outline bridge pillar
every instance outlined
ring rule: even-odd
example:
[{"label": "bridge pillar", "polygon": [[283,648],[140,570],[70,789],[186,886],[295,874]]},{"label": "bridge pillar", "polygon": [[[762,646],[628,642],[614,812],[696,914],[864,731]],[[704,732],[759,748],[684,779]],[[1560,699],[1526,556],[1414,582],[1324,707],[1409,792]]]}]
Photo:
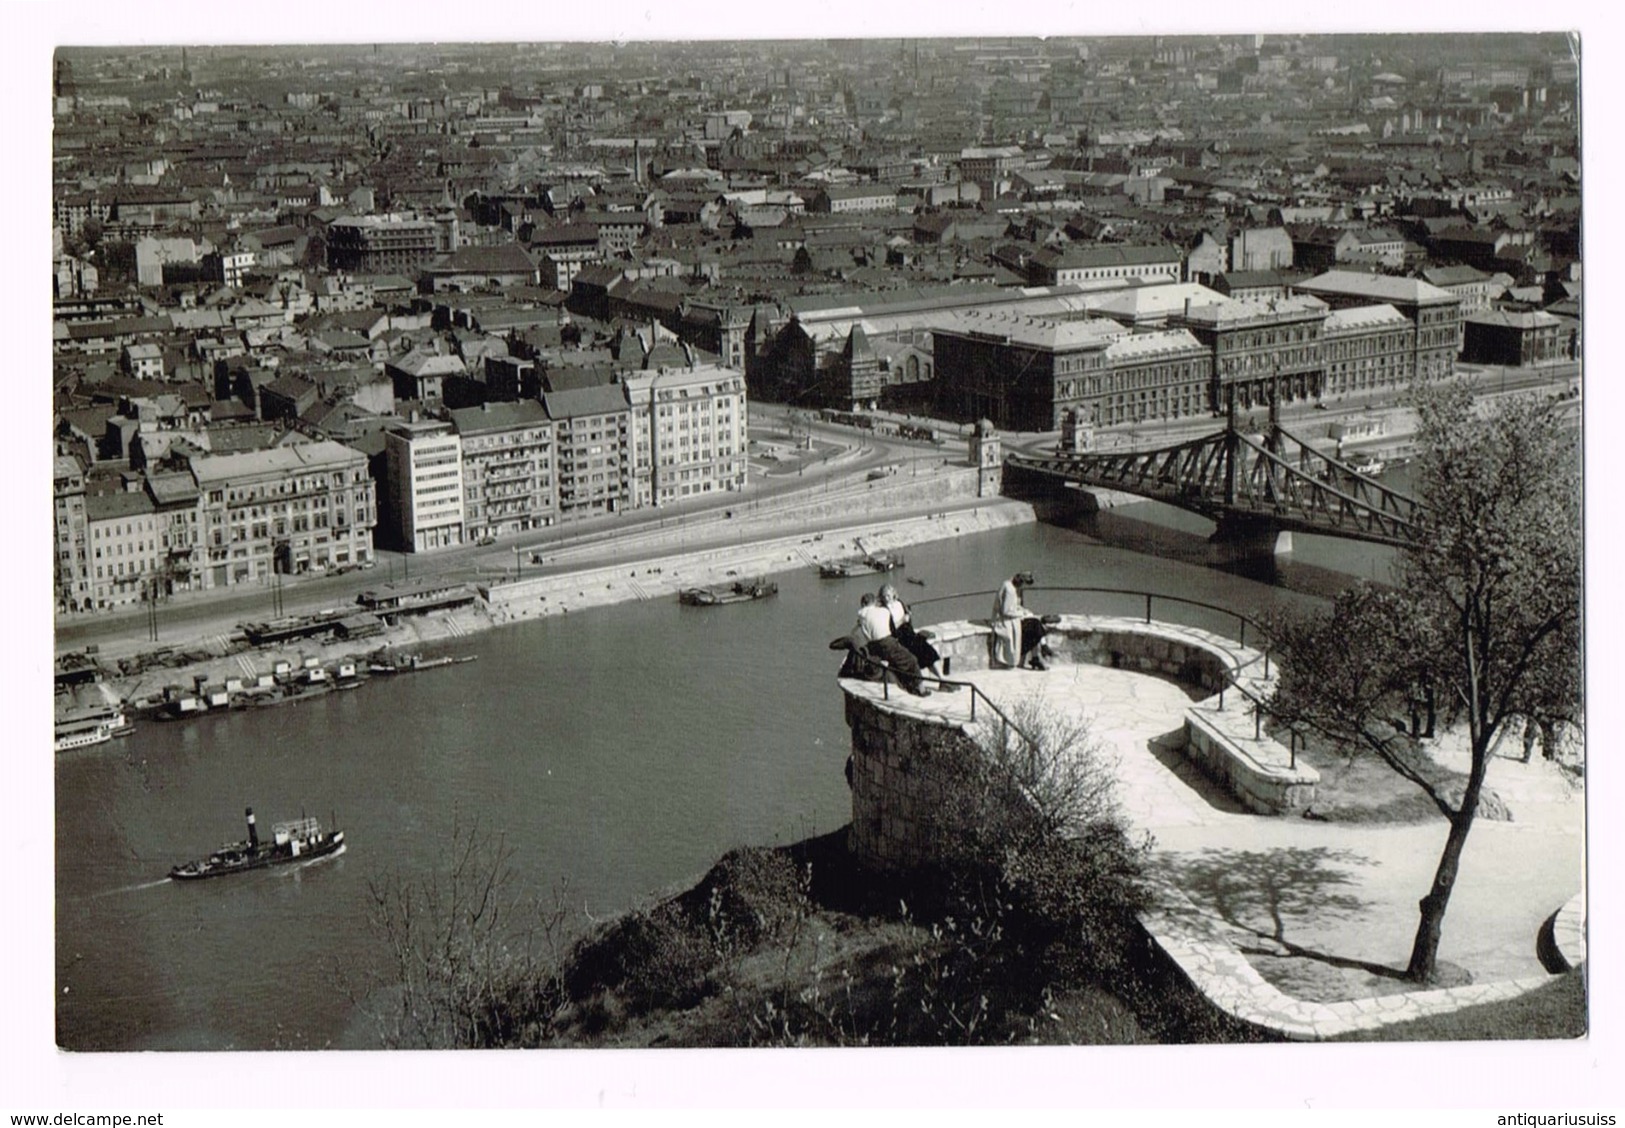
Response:
[{"label": "bridge pillar", "polygon": [[1209,563],[1227,565],[1291,554],[1293,550],[1292,532],[1281,529],[1274,521],[1251,517],[1227,516],[1219,520],[1217,529],[1209,538]]}]

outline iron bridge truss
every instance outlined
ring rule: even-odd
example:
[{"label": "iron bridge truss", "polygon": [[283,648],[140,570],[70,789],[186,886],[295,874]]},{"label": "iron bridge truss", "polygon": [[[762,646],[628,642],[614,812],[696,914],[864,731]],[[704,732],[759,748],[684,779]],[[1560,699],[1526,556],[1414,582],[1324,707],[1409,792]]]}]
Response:
[{"label": "iron bridge truss", "polygon": [[1042,456],[1010,454],[1007,466],[1081,485],[1118,490],[1195,511],[1215,521],[1260,521],[1286,531],[1298,531],[1392,545],[1412,544],[1421,533],[1422,509],[1416,501],[1320,452],[1274,423],[1261,441],[1230,428],[1216,434],[1159,449],[1116,453],[1083,453]]}]

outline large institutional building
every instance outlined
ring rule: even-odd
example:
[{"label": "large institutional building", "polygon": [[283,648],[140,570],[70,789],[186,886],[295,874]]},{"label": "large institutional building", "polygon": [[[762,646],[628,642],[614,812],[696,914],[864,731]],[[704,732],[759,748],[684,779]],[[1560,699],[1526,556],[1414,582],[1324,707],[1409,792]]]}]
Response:
[{"label": "large institutional building", "polygon": [[1164,328],[1134,333],[1107,319],[1069,321],[995,311],[971,311],[939,322],[933,329],[938,409],[958,419],[985,417],[1004,429],[1039,431],[1060,430],[1069,417],[1080,423],[1103,426],[1217,413],[1233,400],[1243,410],[1267,402],[1273,394],[1285,402],[1324,399],[1381,389],[1404,390],[1416,379],[1433,380],[1451,374],[1459,326],[1458,297],[1419,280],[1334,271],[1300,284],[1294,296],[1254,300],[1222,299],[1168,314]]}]

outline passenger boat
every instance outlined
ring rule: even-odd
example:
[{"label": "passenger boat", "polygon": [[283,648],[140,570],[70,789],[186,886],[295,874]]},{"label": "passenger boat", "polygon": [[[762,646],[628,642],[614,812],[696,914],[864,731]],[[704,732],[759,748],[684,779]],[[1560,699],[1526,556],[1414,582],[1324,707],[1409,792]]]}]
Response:
[{"label": "passenger boat", "polygon": [[777,594],[779,586],[774,582],[758,579],[750,582],[737,581],[732,584],[682,589],[679,593],[679,603],[692,606],[712,606],[744,602],[765,598]]},{"label": "passenger boat", "polygon": [[1365,476],[1374,476],[1379,475],[1386,469],[1386,463],[1382,460],[1366,454],[1351,456],[1348,460],[1349,467],[1358,473]]},{"label": "passenger boat", "polygon": [[339,854],[345,851],[345,837],[342,831],[323,832],[316,818],[303,818],[274,824],[272,842],[260,842],[252,807],[245,810],[248,832],[247,840],[225,845],[204,858],[173,867],[168,876],[176,880],[191,880],[243,872],[294,862],[308,861]]},{"label": "passenger boat", "polygon": [[97,745],[111,741],[116,736],[124,736],[133,731],[133,726],[127,723],[121,710],[114,709],[96,711],[58,719],[55,725],[55,751],[60,752]]},{"label": "passenger boat", "polygon": [[901,553],[872,553],[820,565],[819,573],[822,578],[839,579],[888,572],[903,568],[905,561]]}]

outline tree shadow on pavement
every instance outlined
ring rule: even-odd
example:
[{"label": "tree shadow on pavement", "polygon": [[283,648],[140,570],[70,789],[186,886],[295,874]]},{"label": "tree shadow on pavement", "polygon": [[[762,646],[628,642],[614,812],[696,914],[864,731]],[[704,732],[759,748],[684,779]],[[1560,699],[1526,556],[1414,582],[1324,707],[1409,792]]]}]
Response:
[{"label": "tree shadow on pavement", "polygon": [[1257,946],[1237,946],[1243,955],[1297,958],[1385,979],[1404,980],[1404,969],[1325,952],[1293,940],[1290,935],[1312,921],[1315,925],[1363,919],[1372,903],[1354,892],[1355,879],[1349,868],[1376,864],[1354,852],[1324,847],[1293,849],[1229,850],[1197,857],[1168,859],[1173,882],[1200,907],[1213,912],[1234,928],[1263,942]]}]

